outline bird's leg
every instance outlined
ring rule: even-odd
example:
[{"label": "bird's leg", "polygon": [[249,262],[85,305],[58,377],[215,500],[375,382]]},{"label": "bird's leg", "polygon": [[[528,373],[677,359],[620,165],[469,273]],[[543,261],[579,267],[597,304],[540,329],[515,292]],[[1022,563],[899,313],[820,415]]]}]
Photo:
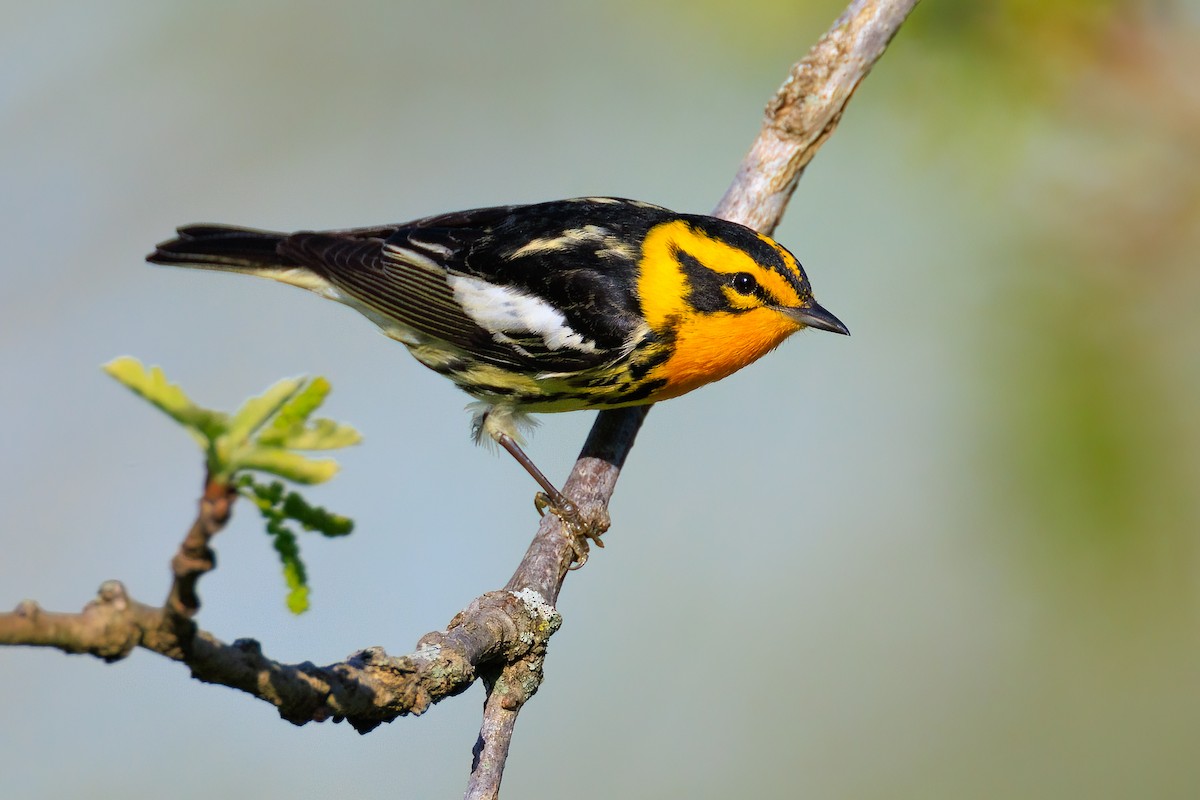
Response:
[{"label": "bird's leg", "polygon": [[588,560],[589,542],[594,542],[599,548],[604,546],[600,537],[608,528],[607,520],[585,520],[577,505],[553,485],[510,435],[498,432],[493,438],[529,473],[542,489],[534,498],[535,507],[541,516],[548,510],[561,520],[571,540],[574,553],[574,562],[571,569],[579,569]]}]

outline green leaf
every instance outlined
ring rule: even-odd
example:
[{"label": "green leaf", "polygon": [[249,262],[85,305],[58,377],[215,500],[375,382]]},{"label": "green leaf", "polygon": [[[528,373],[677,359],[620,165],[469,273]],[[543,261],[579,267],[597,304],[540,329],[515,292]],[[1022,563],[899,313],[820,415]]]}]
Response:
[{"label": "green leaf", "polygon": [[230,466],[234,471],[248,469],[269,473],[297,483],[306,484],[318,484],[329,480],[337,473],[339,466],[334,459],[315,459],[279,448],[265,447],[249,447],[238,453]]},{"label": "green leaf", "polygon": [[[294,614],[298,615],[303,613],[308,610],[310,606],[309,599],[310,588],[306,585],[292,587],[286,598],[286,603],[289,610]],[[287,572],[285,568],[285,579],[287,576]]]},{"label": "green leaf", "polygon": [[253,495],[247,495],[244,491],[242,494],[252,500],[261,508],[268,508],[281,502],[286,488],[280,481],[274,481],[269,484],[256,483],[252,475],[244,474],[238,477],[237,485],[241,488],[248,489]]},{"label": "green leaf", "polygon": [[296,614],[302,613],[309,608],[308,598],[309,590],[306,568],[299,554],[299,549],[295,533],[277,520],[273,520],[274,524],[268,524],[268,530],[273,536],[273,545],[279,555],[285,582],[289,590],[286,600],[289,610]]},{"label": "green leaf", "polygon": [[300,389],[305,381],[301,378],[279,380],[261,395],[248,399],[234,414],[229,423],[227,436],[231,446],[236,449],[249,439],[255,432],[277,414]]},{"label": "green leaf", "polygon": [[284,404],[272,420],[270,426],[258,436],[258,444],[302,450],[321,450],[338,449],[359,443],[362,437],[353,427],[325,419],[308,420],[312,413],[322,405],[330,390],[328,379],[318,376],[310,381]]},{"label": "green leaf", "polygon": [[270,426],[260,434],[259,440],[265,444],[280,444],[292,432],[303,428],[310,415],[322,405],[331,388],[327,379],[319,376],[310,380],[282,406],[272,420]]},{"label": "green leaf", "polygon": [[318,532],[327,537],[334,537],[348,535],[353,531],[354,524],[352,519],[332,513],[321,507],[310,505],[298,492],[288,492],[284,498],[280,509],[283,515],[300,523],[306,530]]},{"label": "green leaf", "polygon": [[344,536],[352,531],[354,521],[311,504],[279,482],[259,483],[250,472],[265,472],[297,483],[314,484],[330,480],[339,469],[335,460],[311,458],[295,451],[334,449],[357,443],[361,438],[355,428],[325,419],[309,420],[331,390],[326,378],[296,378],[279,381],[259,396],[248,399],[232,416],[196,405],[156,367],[147,369],[133,357],[120,357],[103,366],[107,373],[181,424],[206,451],[210,478],[236,482],[240,494],[256,505],[266,522],[266,530],[279,557],[288,592],[286,602],[292,613],[301,613],[309,607],[310,588],[293,523],[326,536]]},{"label": "green leaf", "polygon": [[298,450],[329,450],[342,448],[360,443],[362,439],[361,434],[351,426],[326,419],[317,419],[310,422],[308,426],[296,429],[277,438],[260,437],[260,442]]},{"label": "green leaf", "polygon": [[309,588],[306,568],[300,556],[298,537],[289,522],[297,522],[307,530],[317,531],[327,536],[347,535],[353,528],[353,521],[310,504],[296,491],[287,491],[281,482],[261,483],[245,473],[238,478],[239,493],[257,506],[266,521],[266,531],[272,538],[273,547],[279,555],[285,580],[289,590],[286,601],[293,613],[301,613],[309,607]]},{"label": "green leaf", "polygon": [[229,425],[227,415],[195,405],[178,386],[169,382],[160,368],[156,366],[147,370],[138,359],[130,356],[122,356],[102,366],[105,372],[185,427],[201,446],[208,449],[214,440],[226,431]]}]

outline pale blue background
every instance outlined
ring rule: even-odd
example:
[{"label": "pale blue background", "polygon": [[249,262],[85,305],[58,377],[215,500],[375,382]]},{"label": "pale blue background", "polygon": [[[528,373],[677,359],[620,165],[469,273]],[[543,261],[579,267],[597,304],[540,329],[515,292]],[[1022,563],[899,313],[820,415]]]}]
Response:
[{"label": "pale blue background", "polygon": [[[126,352],[163,367],[201,402],[227,408],[285,374],[325,374],[335,387],[325,411],[364,430],[366,443],[342,456],[343,475],[310,496],[359,522],[348,541],[302,541],[314,589],[311,613],[290,617],[273,554],[247,506],[216,542],[221,566],[201,583],[203,626],[226,640],[253,635],[276,660],[330,662],[371,644],[401,654],[481,592],[504,584],[535,528],[531,483],[516,466],[469,443],[463,396],[348,309],[266,281],[149,267],[141,259],[178,224],[214,220],[285,229],[377,224],[473,206],[592,194],[626,195],[700,213],[715,205],[758,128],[761,106],[841,7],[837,2],[727,9],[678,3],[126,3],[5,5],[0,12],[0,171],[4,290],[0,295],[2,606],[30,596],[52,610],[78,610],[104,579],[119,578],[144,602],[164,596],[169,558],[192,517],[202,463],[189,439],[98,371],[99,364]],[[986,121],[964,131],[955,117],[922,122],[953,72],[920,36],[902,33],[806,176],[777,236],[805,262],[819,299],[854,330],[851,339],[808,332],[732,379],[654,409],[620,480],[607,547],[566,583],[543,689],[522,714],[504,789],[509,797],[1190,797],[1200,791],[1196,550],[1174,535],[1130,577],[1090,567],[1092,546],[1040,549],[1055,524],[1006,483],[1029,465],[1004,460],[1023,428],[996,422],[1031,386],[1011,337],[1036,313],[1020,248],[1047,159],[1069,174],[1090,170],[1034,119],[1021,118],[1023,145],[991,155],[1009,120],[1005,97],[976,97]],[[190,680],[184,668],[143,651],[115,666],[55,652],[0,649],[0,793],[7,797],[443,797],[461,794],[479,719],[480,689],[361,738],[345,725],[288,726],[260,701]],[[1182,301],[1156,318],[1180,331],[1156,357],[1183,366],[1171,391],[1147,387],[1145,415],[1197,407],[1195,302]],[[551,476],[565,475],[593,417],[580,413],[545,418],[530,451]],[[1187,422],[1147,462],[1194,488],[1196,427]],[[1172,495],[1164,528],[1195,532],[1196,500]],[[1153,608],[1129,601],[1163,591]],[[1139,523],[1135,542],[1160,541]]]}]

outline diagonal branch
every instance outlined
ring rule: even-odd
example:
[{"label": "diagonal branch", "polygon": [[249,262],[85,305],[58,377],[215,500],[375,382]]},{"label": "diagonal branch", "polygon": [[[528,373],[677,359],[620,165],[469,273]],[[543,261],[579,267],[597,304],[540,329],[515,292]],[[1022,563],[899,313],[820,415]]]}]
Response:
[{"label": "diagonal branch", "polygon": [[[787,79],[768,104],[762,128],[713,214],[769,234],[778,225],[804,169],[836,127],[850,98],[919,0],[854,0],[803,60],[792,66]],[[600,412],[564,489],[584,514],[602,520],[601,529],[607,528],[607,507],[621,469],[650,407],[643,406]],[[496,798],[517,712],[540,684],[540,664],[536,680],[518,684],[530,688],[518,697],[506,683],[504,702],[496,702],[490,687],[466,798]],[[575,554],[556,517],[544,517],[534,540],[509,584],[508,589],[533,588],[553,604]]]},{"label": "diagonal branch", "polygon": [[[851,96],[883,52],[918,0],[854,0],[805,58],[793,65],[785,82],[768,103],[762,128],[713,214],[769,234],[779,223],[804,169],[836,127]],[[649,409],[648,405],[600,412],[563,491],[580,506],[584,516],[604,514],[621,468]],[[574,555],[556,517],[544,517],[533,543],[507,587],[511,589],[533,588],[553,603]]]},{"label": "diagonal branch", "polygon": [[879,58],[919,0],[854,0],[803,60],[794,64],[782,86],[768,103],[761,131],[740,165],[736,177],[713,212],[715,216],[735,221],[769,234],[778,224],[805,168],[836,127],[851,96]]}]

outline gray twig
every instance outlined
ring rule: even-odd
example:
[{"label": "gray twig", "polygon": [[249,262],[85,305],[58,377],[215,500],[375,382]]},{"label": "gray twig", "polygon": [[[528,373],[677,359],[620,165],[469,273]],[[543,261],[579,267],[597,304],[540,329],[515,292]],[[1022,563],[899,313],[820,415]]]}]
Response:
[{"label": "gray twig", "polygon": [[[762,128],[713,214],[769,234],[778,225],[806,165],[836,127],[851,96],[884,51],[918,0],[854,0],[805,57],[791,68],[788,77],[767,106]],[[606,510],[622,466],[650,407],[643,406],[600,412],[564,490],[586,514],[608,517]],[[516,713],[539,685],[540,681],[528,682],[528,694],[497,704],[489,693],[466,799],[497,798]],[[512,590],[534,588],[553,605],[574,554],[557,518],[545,516],[525,557],[507,586]]]}]

